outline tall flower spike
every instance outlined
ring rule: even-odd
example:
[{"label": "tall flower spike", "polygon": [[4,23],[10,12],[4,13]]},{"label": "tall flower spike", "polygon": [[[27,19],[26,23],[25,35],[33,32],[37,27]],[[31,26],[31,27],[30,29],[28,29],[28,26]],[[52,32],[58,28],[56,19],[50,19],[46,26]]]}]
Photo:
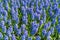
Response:
[{"label": "tall flower spike", "polygon": [[0,22],[0,26],[6,25],[5,24],[5,22],[3,20]]},{"label": "tall flower spike", "polygon": [[51,37],[49,36],[47,36],[47,40],[51,40]]},{"label": "tall flower spike", "polygon": [[52,22],[49,22],[44,25],[44,29],[46,29],[46,31],[49,27],[50,29],[51,23]]},{"label": "tall flower spike", "polygon": [[27,25],[23,24],[21,26],[21,31],[24,31],[26,26]]},{"label": "tall flower spike", "polygon": [[5,35],[4,38],[4,40],[8,40],[9,39],[7,35]]},{"label": "tall flower spike", "polygon": [[46,36],[47,32],[44,28],[42,31],[42,35],[45,36]]},{"label": "tall flower spike", "polygon": [[51,31],[48,31],[46,35],[46,36],[50,36],[51,35]]},{"label": "tall flower spike", "polygon": [[5,7],[8,12],[9,6],[8,1],[5,1]]},{"label": "tall flower spike", "polygon": [[6,26],[2,26],[2,32],[5,33],[6,33],[7,29],[6,30]]},{"label": "tall flower spike", "polygon": [[40,36],[36,36],[36,40],[41,40],[41,37]]},{"label": "tall flower spike", "polygon": [[0,32],[0,39],[4,38],[3,37],[3,34]]},{"label": "tall flower spike", "polygon": [[40,25],[35,22],[37,21],[33,21],[31,24],[31,33],[33,36],[36,32],[37,33],[39,26]]},{"label": "tall flower spike", "polygon": [[31,33],[33,35],[35,35],[37,33],[38,29],[39,28],[34,28],[36,27],[32,28]]},{"label": "tall flower spike", "polygon": [[7,30],[6,33],[8,36],[9,37],[11,37],[12,36],[10,30]]},{"label": "tall flower spike", "polygon": [[8,25],[11,25],[11,19],[8,19],[7,21]]},{"label": "tall flower spike", "polygon": [[60,15],[58,18],[58,22],[60,25]]},{"label": "tall flower spike", "polygon": [[18,24],[16,24],[15,23],[14,28],[15,31],[18,30]]},{"label": "tall flower spike", "polygon": [[15,35],[13,33],[11,39],[12,40],[17,40]]},{"label": "tall flower spike", "polygon": [[12,34],[13,30],[13,27],[11,26],[10,25],[8,29]]},{"label": "tall flower spike", "polygon": [[50,30],[51,34],[54,34],[54,28],[53,26]]},{"label": "tall flower spike", "polygon": [[6,24],[7,21],[7,17],[5,16],[3,16],[3,19]]},{"label": "tall flower spike", "polygon": [[43,20],[40,20],[39,24],[42,25],[43,24]]},{"label": "tall flower spike", "polygon": [[24,34],[23,36],[22,34],[21,39],[21,40],[25,40],[26,39]]},{"label": "tall flower spike", "polygon": [[22,35],[25,35],[26,38],[28,35],[28,31],[26,30],[24,30],[24,34]]},{"label": "tall flower spike", "polygon": [[21,28],[19,28],[16,33],[18,34],[16,35],[21,35],[22,31],[21,32]]},{"label": "tall flower spike", "polygon": [[31,36],[30,38],[29,36],[27,40],[32,40]]},{"label": "tall flower spike", "polygon": [[3,15],[1,13],[0,15],[0,19],[3,19]]},{"label": "tall flower spike", "polygon": [[28,20],[26,16],[23,16],[22,19],[23,23],[27,25],[28,24]]}]

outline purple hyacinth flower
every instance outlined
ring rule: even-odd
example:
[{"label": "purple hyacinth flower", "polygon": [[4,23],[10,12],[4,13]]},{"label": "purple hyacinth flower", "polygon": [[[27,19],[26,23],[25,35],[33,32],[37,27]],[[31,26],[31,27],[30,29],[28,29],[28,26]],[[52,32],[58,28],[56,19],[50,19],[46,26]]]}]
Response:
[{"label": "purple hyacinth flower", "polygon": [[4,40],[8,40],[9,39],[7,35],[5,35],[4,38]]},{"label": "purple hyacinth flower", "polygon": [[36,40],[41,40],[41,37],[40,36],[36,36]]}]

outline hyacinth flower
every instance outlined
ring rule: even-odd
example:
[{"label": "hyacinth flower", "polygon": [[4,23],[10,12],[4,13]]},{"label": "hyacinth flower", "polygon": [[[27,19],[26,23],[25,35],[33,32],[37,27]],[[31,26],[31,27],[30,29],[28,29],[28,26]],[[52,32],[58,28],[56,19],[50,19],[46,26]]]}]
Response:
[{"label": "hyacinth flower", "polygon": [[1,13],[0,15],[0,19],[3,19],[3,17]]},{"label": "hyacinth flower", "polygon": [[29,36],[27,40],[32,40],[31,36],[30,38]]},{"label": "hyacinth flower", "polygon": [[13,30],[12,26],[11,25],[8,29],[12,34]]},{"label": "hyacinth flower", "polygon": [[24,31],[26,27],[25,23],[24,25],[23,23],[21,26],[21,31]]},{"label": "hyacinth flower", "polygon": [[51,40],[51,37],[49,36],[48,35],[47,40]]},{"label": "hyacinth flower", "polygon": [[13,33],[11,39],[12,40],[16,40],[16,37]]},{"label": "hyacinth flower", "polygon": [[25,35],[22,35],[21,38],[21,40],[25,40],[26,39]]},{"label": "hyacinth flower", "polygon": [[33,36],[36,32],[37,33],[39,25],[39,24],[36,23],[36,21],[33,21],[31,27],[32,25],[31,29],[31,33]]},{"label": "hyacinth flower", "polygon": [[52,22],[49,22],[44,25],[44,29],[46,29],[46,31],[49,27],[50,29],[51,23]]},{"label": "hyacinth flower", "polygon": [[53,26],[50,30],[51,34],[54,34],[54,28]]},{"label": "hyacinth flower", "polygon": [[46,36],[50,36],[51,34],[51,32],[49,30],[46,35]]},{"label": "hyacinth flower", "polygon": [[35,19],[40,20],[40,13],[36,13],[35,11],[34,15],[35,13],[34,17]]},{"label": "hyacinth flower", "polygon": [[41,37],[40,36],[36,36],[36,40],[41,40]]},{"label": "hyacinth flower", "polygon": [[28,31],[26,30],[24,30],[23,36],[24,34],[26,38],[28,35]]},{"label": "hyacinth flower", "polygon": [[16,33],[17,35],[21,35],[22,31],[21,33],[21,28],[17,29]]},{"label": "hyacinth flower", "polygon": [[5,16],[9,15],[8,14],[6,10],[3,10],[3,15]]},{"label": "hyacinth flower", "polygon": [[4,38],[4,40],[8,40],[9,39],[7,35],[5,35]]},{"label": "hyacinth flower", "polygon": [[60,26],[59,28],[60,24],[59,23],[56,27],[58,33],[60,34]]},{"label": "hyacinth flower", "polygon": [[35,19],[35,15],[33,13],[32,15],[32,20],[34,20]]},{"label": "hyacinth flower", "polygon": [[2,20],[0,23],[1,28],[3,25],[4,27],[5,22]]},{"label": "hyacinth flower", "polygon": [[18,29],[18,24],[15,24],[14,27],[13,26],[15,33]]},{"label": "hyacinth flower", "polygon": [[20,0],[16,0],[16,4],[18,7],[19,9],[20,5]]},{"label": "hyacinth flower", "polygon": [[13,6],[11,10],[12,11],[11,16],[12,14],[12,20],[15,20],[17,24],[19,21],[19,20],[18,16],[17,16],[15,11]]},{"label": "hyacinth flower", "polygon": [[48,11],[50,16],[50,18],[53,14],[52,10],[51,12],[52,8],[51,7]]},{"label": "hyacinth flower", "polygon": [[43,17],[42,17],[44,24],[46,20],[46,14],[44,9],[42,13],[43,15]]},{"label": "hyacinth flower", "polygon": [[5,33],[6,33],[6,29],[7,31],[6,26],[2,26],[2,32]]},{"label": "hyacinth flower", "polygon": [[60,28],[57,29],[59,34],[60,34]]},{"label": "hyacinth flower", "polygon": [[24,16],[23,15],[22,20],[24,24],[28,24],[28,21],[26,16]]},{"label": "hyacinth flower", "polygon": [[5,4],[5,8],[8,12],[9,8],[8,1],[6,1],[4,0],[3,4]]},{"label": "hyacinth flower", "polygon": [[5,16],[4,15],[3,19],[6,23],[7,21],[7,17]]},{"label": "hyacinth flower", "polygon": [[52,19],[52,24],[55,24],[56,22],[56,20],[54,19]]},{"label": "hyacinth flower", "polygon": [[44,28],[42,31],[42,35],[45,36],[46,36],[47,32]]},{"label": "hyacinth flower", "polygon": [[4,38],[3,37],[3,34],[0,32],[0,39]]},{"label": "hyacinth flower", "polygon": [[60,15],[58,18],[58,22],[60,25]]},{"label": "hyacinth flower", "polygon": [[24,15],[26,11],[25,7],[23,6],[22,5],[21,10],[23,14]]},{"label": "hyacinth flower", "polygon": [[37,34],[38,28],[34,28],[35,29],[32,29],[31,33],[33,36],[36,32]]},{"label": "hyacinth flower", "polygon": [[12,36],[10,30],[7,30],[6,33],[8,36],[9,37],[11,37]]},{"label": "hyacinth flower", "polygon": [[8,20],[7,21],[8,25],[11,25],[11,19],[10,19]]},{"label": "hyacinth flower", "polygon": [[40,20],[39,25],[41,26],[43,24],[43,20]]}]

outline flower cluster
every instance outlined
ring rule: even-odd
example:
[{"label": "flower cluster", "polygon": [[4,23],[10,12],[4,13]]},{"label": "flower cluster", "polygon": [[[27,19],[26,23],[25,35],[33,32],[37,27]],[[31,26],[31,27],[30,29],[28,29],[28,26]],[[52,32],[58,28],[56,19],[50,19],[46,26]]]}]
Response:
[{"label": "flower cluster", "polygon": [[60,40],[60,1],[58,0],[0,0],[0,40]]}]

